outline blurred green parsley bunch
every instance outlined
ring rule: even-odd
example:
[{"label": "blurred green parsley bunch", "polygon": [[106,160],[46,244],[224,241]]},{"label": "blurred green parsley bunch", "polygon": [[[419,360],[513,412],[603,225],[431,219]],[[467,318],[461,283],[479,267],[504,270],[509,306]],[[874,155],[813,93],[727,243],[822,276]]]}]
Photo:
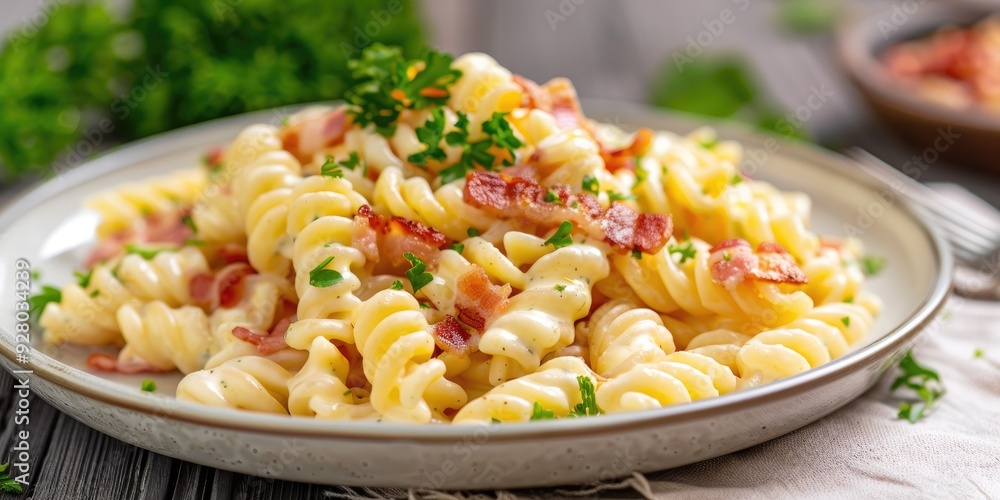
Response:
[{"label": "blurred green parsley bunch", "polygon": [[352,82],[346,61],[374,42],[400,46],[409,57],[423,51],[423,33],[413,0],[342,0],[316,3],[303,0],[135,0],[126,13],[114,11],[100,3],[48,4],[44,15],[35,16],[9,34],[0,52],[0,182],[6,183],[21,177],[43,174],[54,164],[56,172],[75,165],[91,154],[109,146],[189,124],[248,111],[297,103],[340,98]]}]

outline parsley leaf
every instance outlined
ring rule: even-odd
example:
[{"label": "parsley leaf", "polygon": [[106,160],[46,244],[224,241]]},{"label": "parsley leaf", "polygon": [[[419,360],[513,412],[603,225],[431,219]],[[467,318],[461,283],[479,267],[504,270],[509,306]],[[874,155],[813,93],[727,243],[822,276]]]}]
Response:
[{"label": "parsley leaf", "polygon": [[9,493],[15,493],[19,494],[23,492],[23,488],[20,482],[9,477],[9,473],[7,471],[11,463],[7,462],[3,464],[0,464],[0,490]]},{"label": "parsley leaf", "polygon": [[339,283],[343,281],[343,275],[335,270],[325,268],[334,260],[335,256],[329,256],[317,266],[309,272],[309,284],[314,287],[321,288],[325,288]]},{"label": "parsley leaf", "polygon": [[566,416],[573,417],[595,416],[604,412],[598,406],[596,400],[596,390],[592,381],[589,377],[581,375],[577,379],[581,394],[582,402],[576,405],[572,411]]},{"label": "parsley leaf", "polygon": [[127,244],[125,247],[126,254],[135,254],[146,260],[150,260],[154,258],[159,253],[164,251],[171,250],[166,248],[150,249],[144,249],[134,244]]},{"label": "parsley leaf", "polygon": [[555,419],[554,413],[553,411],[544,409],[540,403],[536,401],[533,405],[533,410],[531,415],[530,420],[534,421],[539,420],[544,420]]},{"label": "parsley leaf", "polygon": [[446,159],[447,155],[445,151],[440,147],[440,143],[444,135],[445,123],[445,119],[444,108],[438,107],[432,111],[431,116],[426,122],[415,130],[416,135],[419,141],[427,146],[425,150],[412,154],[408,156],[408,161],[417,166],[425,167],[428,159],[432,159],[440,161]]},{"label": "parsley leaf", "polygon": [[44,285],[39,293],[28,297],[29,311],[29,315],[37,321],[47,305],[50,303],[60,303],[62,298],[60,290],[54,287],[48,285]]},{"label": "parsley leaf", "polygon": [[553,191],[550,188],[546,193],[544,200],[545,202],[550,203],[561,204],[561,198]]},{"label": "parsley leaf", "polygon": [[574,226],[570,221],[567,220],[562,222],[556,232],[543,243],[547,245],[551,244],[556,249],[571,245],[573,241],[570,235]]},{"label": "parsley leaf", "polygon": [[626,195],[618,193],[614,191],[608,190],[606,192],[610,201],[629,200],[634,200],[638,198],[638,196],[633,194]]},{"label": "parsley leaf", "polygon": [[[349,170],[355,170],[360,163],[360,159],[356,151],[351,151],[349,154],[349,159],[339,162],[338,165]],[[367,170],[367,165],[364,169]]]},{"label": "parsley leaf", "polygon": [[390,287],[390,289],[395,290],[403,290],[404,286],[400,280],[394,280]]},{"label": "parsley leaf", "polygon": [[738,174],[734,174],[732,178],[730,179],[729,184],[734,186],[744,182],[743,178]]},{"label": "parsley leaf", "polygon": [[477,229],[471,227],[467,229],[467,234],[470,238],[472,237],[476,237],[480,235],[480,231]]},{"label": "parsley leaf", "polygon": [[452,245],[451,244],[450,249],[459,253],[460,254],[464,252],[464,244],[462,243],[456,243]]},{"label": "parsley leaf", "polygon": [[724,260],[724,261],[729,262],[732,260],[732,254],[727,251],[724,251],[722,255]]},{"label": "parsley leaf", "polygon": [[670,245],[668,248],[669,253],[672,254],[676,253],[680,254],[680,264],[684,264],[689,259],[694,259],[696,255],[697,251],[694,247],[692,242],[688,241],[685,245],[680,246],[676,245]]},{"label": "parsley leaf", "polygon": [[878,275],[887,263],[887,259],[877,256],[867,255],[858,260],[865,275],[871,276]]},{"label": "parsley leaf", "polygon": [[639,184],[645,182],[648,176],[648,172],[644,168],[640,166],[641,158],[635,158],[635,171],[636,179],[633,185],[633,189]]},{"label": "parsley leaf", "polygon": [[567,286],[560,284],[558,284],[554,286],[554,289],[559,292],[561,292],[565,291],[566,287]]},{"label": "parsley leaf", "polygon": [[978,359],[982,358],[985,354],[985,352],[983,348],[976,348],[974,351],[974,359]]},{"label": "parsley leaf", "polygon": [[412,267],[405,272],[407,278],[410,282],[414,293],[433,281],[433,276],[426,272],[426,264],[412,253],[408,252],[404,254],[404,258],[411,263]]},{"label": "parsley leaf", "polygon": [[851,322],[851,318],[849,316],[845,316],[846,317],[843,317],[839,320],[846,326],[844,327],[849,327]]},{"label": "parsley leaf", "polygon": [[350,105],[349,112],[353,115],[355,123],[362,127],[372,124],[381,135],[390,136],[395,130],[395,124],[402,109],[422,109],[446,102],[449,94],[446,87],[458,79],[462,72],[451,68],[452,56],[432,49],[420,60],[409,61],[405,60],[399,47],[390,47],[376,43],[360,52],[362,57],[348,61],[348,66],[357,82],[355,86],[345,92],[345,99]]},{"label": "parsley leaf", "polygon": [[193,234],[198,234],[198,229],[190,214],[187,214],[182,217],[181,221],[191,230]]},{"label": "parsley leaf", "polygon": [[147,392],[155,392],[157,387],[155,381],[148,379],[144,379],[141,383],[140,387],[142,391]]},{"label": "parsley leaf", "polygon": [[912,424],[925,417],[928,412],[945,393],[945,389],[937,372],[921,365],[913,358],[912,351],[908,351],[898,364],[903,373],[892,383],[890,390],[894,390],[904,386],[916,392],[917,396],[921,399],[923,404],[914,405],[907,402],[901,403],[897,418],[909,420]]},{"label": "parsley leaf", "polygon": [[505,150],[506,154],[503,160],[504,165],[513,165],[515,157],[515,153],[517,149],[523,146],[521,142],[514,134],[509,122],[505,119],[506,113],[494,112],[491,118],[482,124],[482,131],[488,135],[492,144],[497,147]]},{"label": "parsley leaf", "polygon": [[599,192],[599,183],[595,176],[588,174],[583,177],[582,183],[582,189],[587,192],[594,194],[596,196]]},{"label": "parsley leaf", "polygon": [[85,274],[79,271],[73,271],[74,276],[78,279],[78,285],[82,288],[86,289],[89,285],[93,274],[93,269],[91,269]]},{"label": "parsley leaf", "polygon": [[631,253],[632,257],[638,260],[642,260],[642,253],[641,251],[637,249],[633,249]]},{"label": "parsley leaf", "polygon": [[[340,169],[340,165],[336,162],[332,156],[328,156],[325,161],[321,167],[321,175],[326,177],[337,178],[343,178],[344,175],[342,170]],[[352,154],[357,154],[352,152]]]}]

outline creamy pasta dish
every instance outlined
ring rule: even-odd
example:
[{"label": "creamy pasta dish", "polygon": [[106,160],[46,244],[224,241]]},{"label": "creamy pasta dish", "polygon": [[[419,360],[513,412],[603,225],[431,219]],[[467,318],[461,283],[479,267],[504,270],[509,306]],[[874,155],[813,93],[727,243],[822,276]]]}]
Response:
[{"label": "creamy pasta dish", "polygon": [[397,49],[375,45],[349,64],[358,82],[339,107],[307,107],[279,125],[254,124],[205,158],[204,165],[97,194],[86,206],[100,215],[96,244],[76,281],[62,287],[40,316],[46,342],[115,347],[118,354],[94,353],[87,364],[95,371],[183,373],[176,398],[211,406],[321,419],[437,423],[505,423],[650,409],[723,395],[801,373],[830,361],[865,339],[881,303],[864,289],[860,242],[823,237],[809,230],[810,199],[740,174],[741,147],[706,128],[684,135],[645,129],[627,133],[584,117],[571,82],[558,78],[541,85],[508,71],[487,55],[474,53],[455,58],[433,51],[418,60],[405,60]]}]

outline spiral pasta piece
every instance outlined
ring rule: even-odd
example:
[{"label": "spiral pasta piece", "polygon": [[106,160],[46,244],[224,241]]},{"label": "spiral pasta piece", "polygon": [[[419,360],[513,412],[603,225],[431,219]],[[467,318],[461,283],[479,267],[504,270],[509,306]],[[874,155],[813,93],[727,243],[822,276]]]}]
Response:
[{"label": "spiral pasta piece", "polygon": [[675,347],[671,333],[664,325],[658,314],[651,310],[623,300],[613,300],[600,307],[592,313],[586,323],[586,330],[589,337],[590,364],[598,374],[608,377],[613,373],[621,373],[638,364],[663,360],[669,354],[675,351]]},{"label": "spiral pasta piece", "polygon": [[567,356],[553,359],[540,366],[534,373],[510,380],[498,385],[485,394],[471,401],[456,414],[453,423],[460,424],[488,424],[495,421],[504,423],[530,421],[536,403],[545,409],[552,412],[554,417],[565,417],[578,404],[582,402],[579,377],[587,377],[594,385],[598,383],[593,372],[581,358]]},{"label": "spiral pasta piece", "polygon": [[488,55],[480,53],[470,53],[453,60],[452,67],[461,71],[462,75],[449,90],[448,108],[466,113],[469,119],[469,140],[476,140],[482,137],[481,125],[492,117],[493,113],[498,112],[504,113],[509,112],[520,105],[522,100],[522,90],[513,80],[513,75]]},{"label": "spiral pasta piece", "polygon": [[446,420],[444,410],[461,408],[468,400],[463,388],[444,378],[446,367],[442,361],[432,358],[435,347],[433,335],[416,299],[408,293],[394,290],[386,290],[376,294],[357,309],[353,319],[355,341],[364,359],[364,370],[372,385],[371,404],[387,421],[428,422],[432,420]]},{"label": "spiral pasta piece", "polygon": [[116,233],[130,229],[143,222],[147,216],[165,214],[177,211],[193,203],[205,187],[206,177],[204,171],[198,169],[179,171],[168,176],[155,178],[138,183],[126,184],[96,195],[85,202],[85,206],[97,212],[100,218],[97,228],[98,239],[105,239]]},{"label": "spiral pasta piece", "polygon": [[158,370],[169,371],[176,369],[185,374],[201,369],[210,357],[213,347],[214,341],[207,317],[201,309],[189,305],[174,310],[161,301],[152,301],[140,307],[129,305],[121,306],[116,315],[121,332],[126,344],[119,354],[119,365],[149,365]]},{"label": "spiral pasta piece", "polygon": [[[474,247],[471,258],[492,276],[508,275],[511,279],[504,280],[523,291],[510,299],[508,308],[482,335],[479,345],[479,350],[493,356],[490,371],[491,384],[497,385],[517,376],[534,372],[546,355],[571,344],[574,338],[574,322],[588,314],[592,298],[591,289],[594,283],[606,277],[610,271],[605,251],[593,244],[581,243],[566,246],[553,251],[539,238],[521,233],[508,233],[504,243],[511,261],[498,252],[491,257],[484,258],[477,256]],[[521,255],[537,258],[525,274],[515,266],[522,260]]]},{"label": "spiral pasta piece", "polygon": [[788,323],[812,308],[812,300],[802,291],[787,291],[779,284],[761,281],[747,281],[739,284],[732,290],[714,282],[709,264],[710,248],[708,244],[692,237],[685,245],[690,245],[694,256],[685,257],[680,250],[682,246],[673,239],[657,254],[639,259],[626,255],[612,255],[612,262],[637,295],[654,310],[663,313],[683,311],[696,316],[715,315],[732,318],[746,318],[761,324],[775,326]]},{"label": "spiral pasta piece", "polygon": [[213,368],[196,371],[185,376],[178,385],[176,395],[177,400],[188,401],[210,406],[277,414],[288,414],[287,406],[288,394],[287,384],[291,375],[289,371],[276,362],[258,356],[246,356],[229,360],[222,364]]},{"label": "spiral pasta piece", "polygon": [[615,413],[655,408],[717,396],[736,390],[737,379],[729,368],[706,356],[684,351],[669,354],[663,361],[638,365],[626,372],[606,382],[597,388],[596,397],[598,406],[608,413]]}]

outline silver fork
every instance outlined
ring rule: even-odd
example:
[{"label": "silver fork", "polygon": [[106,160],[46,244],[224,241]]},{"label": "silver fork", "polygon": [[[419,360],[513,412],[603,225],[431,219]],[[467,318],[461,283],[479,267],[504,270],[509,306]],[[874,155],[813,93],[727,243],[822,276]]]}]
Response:
[{"label": "silver fork", "polygon": [[991,214],[987,215],[973,210],[963,210],[961,204],[913,179],[892,167],[870,153],[860,148],[853,148],[847,152],[866,172],[891,185],[905,188],[895,191],[926,217],[936,223],[953,247],[958,266],[955,282],[956,292],[967,297],[1000,300],[1000,212],[990,207]]}]

